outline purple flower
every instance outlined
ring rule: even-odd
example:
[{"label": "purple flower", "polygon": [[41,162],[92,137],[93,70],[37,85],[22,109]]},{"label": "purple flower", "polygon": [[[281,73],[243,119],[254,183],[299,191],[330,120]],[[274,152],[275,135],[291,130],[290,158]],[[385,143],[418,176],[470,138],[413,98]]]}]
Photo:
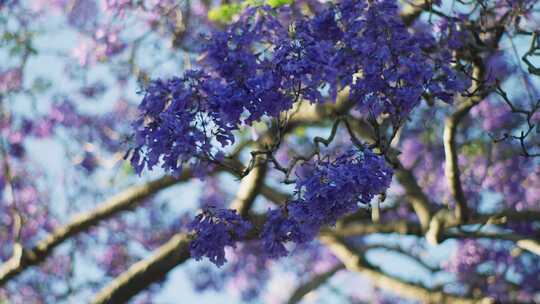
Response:
[{"label": "purple flower", "polygon": [[73,26],[82,29],[90,29],[94,25],[98,11],[98,7],[95,0],[76,0],[71,3],[67,16],[68,18],[68,23]]},{"label": "purple flower", "polygon": [[244,238],[251,229],[252,225],[240,217],[234,210],[226,209],[207,208],[200,214],[186,227],[195,233],[195,237],[190,244],[190,254],[197,260],[207,257],[213,263],[219,267],[226,263],[224,247],[229,246],[234,247],[237,240]]},{"label": "purple flower", "polygon": [[359,203],[368,205],[375,195],[385,192],[392,180],[392,170],[385,162],[383,157],[379,156],[368,150],[364,151],[351,150],[340,155],[334,160],[321,160],[317,162],[305,164],[302,171],[307,174],[298,177],[296,184],[296,192],[299,198],[287,203],[286,208],[268,211],[267,220],[260,235],[269,257],[274,258],[284,256],[288,253],[283,244],[290,241],[297,243],[305,243],[314,239],[322,226],[327,225],[333,225],[341,217],[356,210]]},{"label": "purple flower", "polygon": [[265,250],[265,255],[271,258],[277,258],[285,256],[289,253],[283,244],[293,240],[294,234],[300,233],[298,223],[292,219],[287,218],[287,217],[282,209],[275,209],[277,210],[272,210],[267,213],[267,218],[261,234],[262,244]]},{"label": "purple flower", "polygon": [[430,93],[435,97],[449,102],[455,93],[464,91],[469,85],[450,65],[451,56],[436,56],[426,53],[436,40],[425,33],[410,33],[401,20],[395,0],[382,0],[366,3],[360,0],[352,0],[330,5],[312,17],[302,17],[292,24],[286,26],[269,7],[250,7],[226,29],[213,31],[204,47],[205,53],[202,63],[205,71],[187,71],[183,77],[153,81],[145,90],[145,95],[140,106],[141,116],[135,123],[136,141],[132,163],[139,174],[146,166],[149,170],[162,161],[164,168],[176,173],[187,163],[199,164],[202,159],[213,160],[219,153],[218,142],[224,147],[234,142],[233,131],[267,117],[277,118],[283,112],[292,108],[294,101],[307,100],[313,103],[334,102],[339,90],[347,86],[351,88],[350,99],[356,102],[357,110],[370,115],[389,114],[395,124],[399,124],[419,103],[424,93]]}]

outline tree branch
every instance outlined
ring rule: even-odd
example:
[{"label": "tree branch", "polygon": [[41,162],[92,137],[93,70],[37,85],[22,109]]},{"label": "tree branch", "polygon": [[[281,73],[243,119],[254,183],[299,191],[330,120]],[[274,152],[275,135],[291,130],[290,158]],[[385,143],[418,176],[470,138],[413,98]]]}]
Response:
[{"label": "tree branch", "polygon": [[[177,234],[166,243],[159,248],[148,258],[144,259],[133,265],[126,271],[103,288],[99,292],[94,299],[93,303],[114,303],[125,302],[138,293],[147,288],[154,282],[163,278],[172,269],[185,261],[190,257],[189,248],[189,237],[185,234]],[[231,207],[244,217],[247,217],[250,209],[259,191],[263,184],[266,170],[266,165],[260,157],[256,157],[256,167],[244,178],[241,181],[234,200],[231,204]]]},{"label": "tree branch", "polygon": [[414,1],[405,6],[403,11],[400,15],[403,22],[406,26],[410,26],[419,18],[423,11],[425,11],[431,8],[431,1],[418,1],[418,3],[415,3]]},{"label": "tree branch", "polygon": [[287,302],[289,304],[295,304],[301,301],[303,297],[312,291],[316,290],[319,287],[325,283],[336,273],[346,267],[342,264],[340,264],[335,266],[329,270],[323,273],[317,275],[312,278],[307,282],[297,287]]},{"label": "tree branch", "polygon": [[506,240],[511,241],[515,243],[517,247],[530,252],[536,255],[540,255],[540,242],[536,239],[530,237],[519,235],[512,233],[501,233],[479,232],[470,233],[466,232],[460,232],[456,233],[446,233],[444,238],[457,238],[461,239],[474,238],[483,238],[501,240]]},{"label": "tree branch", "polygon": [[[124,272],[99,291],[91,303],[98,304],[103,304],[108,303],[113,304],[126,302],[140,292],[146,289],[152,284],[164,278],[166,274],[177,266],[185,262],[190,258],[189,243],[193,236],[183,233],[179,233],[174,236],[166,243],[160,247],[150,256],[132,265]],[[256,215],[250,215],[249,219],[255,225],[246,237],[246,240],[251,240],[258,236],[260,229],[264,223],[264,216]]]},{"label": "tree branch", "polygon": [[381,222],[376,223],[369,221],[352,222],[345,225],[341,225],[337,224],[335,229],[325,228],[321,229],[321,235],[331,234],[330,235],[336,234],[342,237],[347,237],[379,233],[393,233],[407,235],[413,235],[422,236],[422,232],[421,228],[418,224],[404,220],[395,220],[397,221]]},{"label": "tree branch", "polygon": [[411,170],[405,168],[404,169],[400,163],[395,175],[398,181],[405,189],[407,198],[409,199],[414,210],[420,222],[423,232],[428,230],[431,219],[430,201],[418,184],[414,175]]},{"label": "tree branch", "polygon": [[[152,256],[133,265],[125,272],[100,291],[94,300],[94,303],[116,303],[126,301],[155,282],[162,279],[168,272],[189,258],[189,241],[184,234],[179,234],[156,250]],[[387,223],[374,223],[366,222],[366,214],[359,212],[359,218],[365,221],[351,221],[344,224],[337,222],[336,231],[324,227],[318,237],[322,240],[376,233],[396,233],[423,236],[420,225],[406,221],[395,221]],[[474,302],[454,296],[449,296],[437,290],[430,290],[423,286],[412,283],[404,282],[399,279],[386,275],[374,266],[367,264],[366,269],[368,276],[377,278],[375,283],[384,285],[388,280],[390,289],[403,287],[407,288],[401,295],[410,295],[421,296],[413,298],[422,300],[428,298],[435,300],[439,298],[445,300],[439,303],[449,303],[454,300],[459,300],[454,303],[484,303],[482,302]],[[284,203],[289,196],[263,184],[257,189],[268,199],[279,205]],[[264,221],[263,217],[250,216],[256,227],[263,226]],[[511,217],[518,218],[527,218],[538,214],[533,213],[520,214],[514,213]],[[256,188],[254,183],[247,183],[245,187]],[[249,237],[256,237],[257,233],[255,228]],[[498,216],[495,214],[488,214],[484,218]],[[159,269],[161,276],[155,274],[155,269]],[[314,289],[325,282],[321,282],[318,286],[312,285]],[[308,290],[307,286],[301,290]],[[130,291],[124,295],[125,290]]]},{"label": "tree branch", "polygon": [[449,294],[437,289],[431,289],[423,285],[417,283],[407,282],[401,279],[385,273],[378,267],[370,263],[350,246],[341,239],[335,235],[327,234],[318,238],[333,252],[335,256],[341,260],[348,270],[360,273],[368,277],[374,285],[403,297],[421,301],[428,303],[450,303],[454,304],[493,303],[493,300],[486,298],[467,298]]},{"label": "tree branch", "polygon": [[[540,255],[540,242],[531,237],[523,236],[513,233],[499,233],[477,232],[473,233],[461,232],[456,233],[447,231],[450,228],[455,228],[468,225],[481,224],[505,224],[508,220],[521,221],[540,221],[540,212],[532,211],[527,211],[519,212],[512,210],[504,210],[498,213],[484,214],[479,214],[465,223],[458,222],[452,213],[448,210],[442,210],[437,213],[431,222],[430,229],[426,235],[426,239],[433,244],[436,240],[437,244],[449,238],[486,238],[503,240],[507,240],[515,242],[516,246],[537,255]],[[393,233],[405,235],[411,235],[422,236],[423,232],[420,225],[406,220],[399,220],[395,221],[374,223],[368,220],[361,221],[353,221],[345,223],[338,223],[334,229],[326,228],[322,229],[320,235],[326,236],[333,235],[344,238],[379,233]]]},{"label": "tree branch", "polygon": [[93,304],[110,303],[124,303],[153,283],[163,279],[171,269],[184,262],[190,257],[189,250],[189,237],[185,234],[180,233],[174,236],[166,243],[157,249],[151,257],[140,261],[133,265],[125,272],[116,278],[98,293],[92,302]]},{"label": "tree branch", "polygon": [[67,224],[57,228],[34,246],[28,249],[23,249],[19,254],[15,254],[8,260],[0,266],[0,286],[3,286],[8,281],[29,267],[43,262],[53,251],[60,244],[104,220],[108,219],[120,212],[128,210],[133,208],[139,204],[145,199],[162,190],[180,182],[188,180],[192,177],[191,171],[187,170],[178,178],[168,176],[162,177],[142,185],[131,187],[119,193],[99,204],[97,208],[90,212],[77,215]]},{"label": "tree branch", "polygon": [[256,156],[254,169],[250,171],[250,173],[242,179],[235,198],[231,204],[231,208],[236,210],[242,217],[246,217],[253,204],[254,201],[263,183],[266,176],[267,166],[261,154],[260,156]]},{"label": "tree branch", "polygon": [[362,251],[366,251],[374,249],[381,249],[392,252],[397,253],[413,260],[419,265],[427,270],[432,273],[436,272],[441,271],[441,267],[434,266],[429,264],[419,256],[410,252],[403,248],[399,246],[394,245],[376,244],[369,244],[361,248]]},{"label": "tree branch", "polygon": [[473,69],[473,82],[472,89],[473,95],[468,98],[462,103],[458,107],[456,111],[446,119],[443,136],[443,140],[445,156],[445,175],[447,179],[451,194],[456,203],[455,212],[456,218],[460,221],[466,220],[467,216],[467,201],[465,197],[460,178],[460,170],[458,162],[458,154],[456,140],[457,130],[458,126],[474,106],[487,96],[486,92],[477,93],[481,88],[482,84],[480,83],[484,77],[484,69],[482,60],[478,59]]}]

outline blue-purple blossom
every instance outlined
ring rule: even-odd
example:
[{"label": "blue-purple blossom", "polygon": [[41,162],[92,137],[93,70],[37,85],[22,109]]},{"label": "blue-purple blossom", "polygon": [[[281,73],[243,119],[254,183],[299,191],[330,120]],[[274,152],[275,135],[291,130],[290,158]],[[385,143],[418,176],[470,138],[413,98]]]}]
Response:
[{"label": "blue-purple blossom", "polygon": [[190,162],[193,158],[206,159],[212,159],[219,154],[213,149],[212,139],[216,140],[224,146],[233,142],[234,138],[231,133],[232,124],[224,120],[219,113],[219,105],[211,104],[215,100],[210,95],[221,90],[211,81],[206,81],[211,77],[201,72],[189,70],[183,78],[173,78],[167,81],[155,80],[146,89],[145,97],[139,107],[141,114],[140,118],[133,124],[136,129],[136,145],[131,161],[137,172],[141,172],[146,167],[151,169],[163,160],[163,168],[176,173],[182,168],[183,164]]},{"label": "blue-purple blossom", "polygon": [[434,43],[434,38],[422,33],[410,33],[398,14],[398,7],[395,1],[389,0],[382,0],[364,4],[357,9],[357,13],[348,11],[355,1],[345,1],[337,4],[343,16],[341,20],[345,28],[344,46],[341,51],[341,63],[347,67],[339,70],[347,70],[347,75],[344,75],[345,84],[351,86],[351,95],[357,102],[359,109],[372,115],[377,116],[382,113],[390,114],[392,118],[398,121],[409,114],[420,101],[424,93],[430,93],[435,97],[446,101],[457,92],[461,92],[469,86],[456,82],[456,74],[449,66],[449,57],[444,60],[431,56],[426,52]]},{"label": "blue-purple blossom", "polygon": [[150,169],[161,162],[166,170],[176,173],[187,163],[218,158],[221,149],[216,143],[226,146],[234,141],[233,131],[266,117],[278,118],[281,113],[291,109],[295,101],[306,100],[315,103],[334,102],[338,92],[346,87],[350,87],[350,99],[355,102],[357,110],[370,115],[389,114],[393,123],[400,124],[427,93],[448,102],[454,94],[467,90],[468,85],[450,65],[451,57],[449,52],[443,52],[439,55],[429,53],[436,43],[435,38],[424,32],[409,32],[398,13],[398,7],[394,0],[383,0],[367,2],[360,0],[345,0],[328,6],[312,17],[305,16],[290,24],[279,18],[280,12],[265,6],[248,8],[239,18],[226,29],[214,31],[206,42],[204,58],[201,63],[205,71],[189,71],[181,78],[176,77],[167,81],[155,80],[145,90],[145,96],[140,106],[141,118],[135,123],[136,135],[132,163],[139,174],[146,166]]},{"label": "blue-purple blossom", "polygon": [[308,235],[312,234],[311,239],[315,236],[315,227],[320,227],[324,225],[333,225],[341,217],[358,209],[359,204],[369,204],[375,195],[383,193],[390,185],[393,173],[391,168],[385,163],[384,158],[368,150],[363,151],[351,150],[340,155],[334,160],[322,160],[312,164],[308,164],[304,166],[311,166],[309,173],[303,178],[298,178],[296,185],[296,192],[301,198],[288,206],[289,217],[293,219],[308,231]]},{"label": "blue-purple blossom", "polygon": [[302,240],[303,231],[300,230],[304,228],[299,226],[297,222],[293,219],[288,218],[283,209],[277,209],[271,210],[267,213],[267,218],[261,234],[261,238],[262,244],[265,249],[265,255],[271,258],[277,258],[286,256],[288,252],[284,245],[284,243],[291,241],[297,242]]},{"label": "blue-purple blossom", "polygon": [[190,242],[190,254],[197,260],[207,257],[213,263],[219,267],[226,263],[224,247],[229,246],[234,247],[237,240],[244,238],[253,226],[248,222],[240,217],[234,210],[226,209],[222,209],[208,208],[198,215],[195,218],[186,228],[193,231],[195,235],[194,239]]},{"label": "blue-purple blossom", "polygon": [[321,227],[325,225],[334,225],[339,218],[357,210],[360,204],[369,204],[375,195],[384,193],[391,183],[393,171],[385,162],[384,158],[368,150],[363,151],[351,150],[332,160],[326,159],[304,165],[307,173],[298,177],[296,184],[296,192],[299,198],[290,202],[282,209],[273,210],[268,213],[267,221],[261,234],[262,241],[270,257],[281,257],[288,253],[283,243],[289,242],[304,243],[313,240]]}]

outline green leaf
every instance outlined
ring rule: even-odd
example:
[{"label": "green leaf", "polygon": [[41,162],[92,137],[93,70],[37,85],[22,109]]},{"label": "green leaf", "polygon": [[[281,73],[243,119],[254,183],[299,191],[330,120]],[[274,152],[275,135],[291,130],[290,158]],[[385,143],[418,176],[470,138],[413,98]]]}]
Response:
[{"label": "green leaf", "polygon": [[236,16],[241,11],[242,7],[240,4],[236,3],[231,3],[233,4],[224,4],[220,6],[216,7],[212,9],[208,12],[208,18],[212,21],[222,23],[227,23],[231,22],[235,15]]},{"label": "green leaf", "polygon": [[306,136],[306,128],[304,127],[299,127],[294,130],[294,134],[299,137],[303,137]]},{"label": "green leaf", "polygon": [[124,175],[129,176],[129,175],[133,175],[135,172],[130,162],[128,161],[124,161],[122,164],[121,170]]},{"label": "green leaf", "polygon": [[242,10],[248,7],[258,7],[266,4],[273,8],[277,8],[288,4],[292,4],[295,0],[246,0],[241,3],[236,3],[224,4],[216,7],[210,10],[208,14],[208,17],[211,21],[226,24],[231,22],[235,16],[239,14]]},{"label": "green leaf", "polygon": [[289,5],[293,3],[295,1],[293,0],[267,0],[267,4],[273,8],[277,8],[285,5]]}]

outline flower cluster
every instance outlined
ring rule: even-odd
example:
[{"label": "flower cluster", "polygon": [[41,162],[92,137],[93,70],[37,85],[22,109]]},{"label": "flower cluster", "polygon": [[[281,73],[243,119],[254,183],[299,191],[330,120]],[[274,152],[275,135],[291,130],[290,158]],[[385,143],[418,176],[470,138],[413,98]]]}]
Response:
[{"label": "flower cluster", "polygon": [[261,239],[266,250],[265,254],[270,258],[278,258],[287,255],[288,251],[283,244],[289,241],[298,241],[303,240],[302,236],[301,227],[299,227],[297,222],[287,217],[285,210],[279,209],[271,210],[267,213],[267,218],[261,234]]},{"label": "flower cluster", "polygon": [[223,32],[215,32],[209,40],[205,48],[206,52],[205,64],[217,74],[224,84],[221,95],[223,112],[227,114],[229,120],[239,122],[240,116],[245,110],[249,113],[245,120],[248,124],[259,119],[264,116],[275,117],[283,111],[292,107],[294,91],[289,91],[283,86],[284,76],[278,69],[278,65],[272,57],[272,47],[280,41],[287,39],[287,30],[270,12],[269,8],[249,8],[238,22],[231,25],[229,29]]},{"label": "flower cluster", "polygon": [[[449,66],[449,61],[434,60],[426,51],[436,45],[433,37],[420,33],[411,34],[399,17],[397,4],[392,0],[378,1],[365,5],[363,17],[359,18],[353,13],[346,14],[342,21],[348,29],[343,40],[345,44],[343,64],[349,65],[349,78],[346,83],[351,86],[351,94],[361,110],[368,111],[376,116],[382,113],[390,114],[393,119],[401,119],[409,114],[412,110],[421,100],[422,94],[429,93],[435,97],[447,101],[457,92],[464,91],[467,87],[466,82],[454,82],[455,73]],[[353,9],[352,5],[359,6],[353,1],[345,1],[338,4],[342,12]],[[443,71],[442,76],[436,71]]]},{"label": "flower cluster", "polygon": [[[296,194],[298,198],[289,202],[282,208],[268,211],[265,223],[260,234],[260,239],[266,258],[278,258],[288,254],[284,244],[290,241],[301,244],[306,243],[314,239],[321,227],[325,225],[333,225],[341,217],[356,210],[360,204],[369,204],[375,195],[385,192],[391,182],[393,171],[386,164],[383,157],[379,156],[368,150],[363,151],[351,150],[340,155],[333,160],[323,159],[313,163],[306,163],[301,169],[296,184]],[[237,240],[244,238],[252,226],[232,210],[208,207],[202,214],[198,215],[192,223],[187,228],[196,232],[196,236],[190,245],[191,253],[197,260],[206,255],[214,264],[221,266],[225,261],[224,246],[233,246]]]},{"label": "flower cluster", "polygon": [[208,208],[196,217],[187,227],[195,233],[195,238],[190,243],[190,253],[196,260],[200,260],[203,256],[207,257],[210,261],[218,266],[222,266],[226,262],[224,246],[234,246],[236,241],[245,237],[252,227],[250,223],[241,218],[234,210],[226,209],[222,209]]},{"label": "flower cluster", "polygon": [[265,247],[270,257],[279,257],[288,254],[283,244],[288,241],[303,243],[310,241],[315,237],[321,227],[325,225],[333,225],[341,217],[356,210],[359,203],[369,204],[375,195],[385,192],[391,182],[393,171],[386,164],[383,157],[379,156],[368,150],[364,151],[352,150],[341,155],[334,160],[322,160],[314,164],[306,164],[304,172],[298,179],[296,183],[296,192],[299,198],[290,202],[282,209],[270,211],[261,235]]},{"label": "flower cluster", "polygon": [[[460,240],[453,255],[447,263],[443,265],[446,270],[456,275],[458,282],[467,286],[472,285],[482,280],[478,278],[483,275],[490,274],[489,284],[481,284],[477,287],[485,294],[504,302],[512,302],[513,292],[511,285],[517,284],[521,287],[517,296],[522,302],[531,302],[540,287],[540,283],[537,268],[532,265],[538,265],[539,260],[538,256],[526,253],[516,254],[511,243],[498,240]],[[509,277],[508,273],[513,273],[520,274],[511,279],[513,283],[509,284]]]},{"label": "flower cluster", "polygon": [[[176,172],[194,157],[213,159],[216,155],[211,140],[216,139],[223,145],[231,144],[234,138],[231,132],[235,126],[222,118],[219,102],[219,84],[211,81],[209,77],[201,72],[191,71],[182,78],[174,78],[167,81],[157,80],[152,82],[146,90],[145,96],[139,108],[143,115],[133,124],[137,130],[136,139],[137,146],[131,160],[137,172],[141,172],[146,165],[151,170],[162,158],[164,162],[163,167],[171,171]],[[140,150],[144,147],[148,148],[144,153]]]},{"label": "flower cluster", "polygon": [[359,0],[345,0],[327,7],[313,17],[304,17],[291,24],[277,12],[268,7],[250,7],[227,29],[214,32],[208,40],[203,61],[204,72],[187,71],[184,77],[166,81],[156,80],[150,84],[140,107],[142,117],[135,123],[137,142],[132,162],[139,173],[146,166],[150,169],[163,158],[165,169],[175,172],[185,163],[194,158],[212,158],[217,156],[216,141],[224,146],[234,142],[232,131],[266,117],[277,117],[301,99],[316,103],[335,101],[336,93],[346,87],[351,88],[350,96],[360,111],[376,116],[382,113],[389,114],[399,123],[419,102],[425,93],[447,100],[457,92],[465,90],[467,83],[459,80],[457,72],[451,68],[448,56],[440,58],[428,51],[434,47],[435,39],[425,33],[410,33],[400,19],[395,1],[391,0],[366,2]]}]

